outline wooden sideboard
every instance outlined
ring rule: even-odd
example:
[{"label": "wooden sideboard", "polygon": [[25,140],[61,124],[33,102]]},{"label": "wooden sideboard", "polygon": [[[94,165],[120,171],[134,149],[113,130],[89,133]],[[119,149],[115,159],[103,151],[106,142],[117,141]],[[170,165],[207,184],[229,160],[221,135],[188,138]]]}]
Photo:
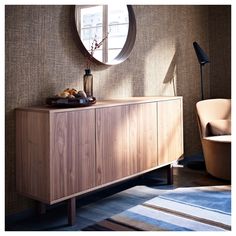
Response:
[{"label": "wooden sideboard", "polygon": [[16,185],[19,193],[43,203],[52,204],[65,200],[69,201],[69,223],[73,225],[75,218],[75,197],[85,193],[149,171],[164,166],[169,165],[183,155],[183,124],[182,97],[132,97],[132,98],[98,101],[95,105],[87,107],[60,109],[45,107],[16,108]]}]

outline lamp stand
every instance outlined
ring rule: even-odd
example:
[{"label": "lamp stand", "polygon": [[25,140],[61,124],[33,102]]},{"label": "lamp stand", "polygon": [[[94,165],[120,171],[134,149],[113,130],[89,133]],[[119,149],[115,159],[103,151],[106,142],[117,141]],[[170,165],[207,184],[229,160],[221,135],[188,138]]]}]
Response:
[{"label": "lamp stand", "polygon": [[201,100],[204,100],[203,85],[203,79],[202,66],[204,65],[200,64],[200,68],[201,80]]}]

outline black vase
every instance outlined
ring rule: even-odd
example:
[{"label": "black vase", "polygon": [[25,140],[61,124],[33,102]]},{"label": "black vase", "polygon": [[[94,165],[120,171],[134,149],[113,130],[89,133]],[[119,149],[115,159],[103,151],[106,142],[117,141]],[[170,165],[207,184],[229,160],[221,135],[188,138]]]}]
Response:
[{"label": "black vase", "polygon": [[85,73],[83,79],[83,85],[84,91],[88,97],[93,97],[93,75],[91,74],[91,70],[89,69],[85,69]]}]

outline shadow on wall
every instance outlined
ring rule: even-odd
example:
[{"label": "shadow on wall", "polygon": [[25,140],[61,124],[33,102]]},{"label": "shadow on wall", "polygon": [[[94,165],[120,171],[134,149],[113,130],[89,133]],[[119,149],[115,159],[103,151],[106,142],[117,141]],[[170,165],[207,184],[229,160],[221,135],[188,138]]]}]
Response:
[{"label": "shadow on wall", "polygon": [[[173,57],[171,61],[165,77],[163,81],[163,84],[167,84],[170,83],[170,84],[172,83],[173,88],[173,92],[174,96],[177,96],[176,88],[177,78],[178,80],[177,73],[177,68],[176,68],[178,64],[177,61],[178,57],[179,45],[180,44],[176,43],[175,51]],[[175,81],[176,79],[176,83]]]},{"label": "shadow on wall", "polygon": [[[176,39],[166,31],[160,30],[157,28],[163,28],[162,25],[153,26],[153,29],[142,25],[149,25],[149,21],[156,22],[156,14],[151,14],[143,20],[142,8],[146,11],[144,6],[135,6],[135,10],[138,29],[134,48],[129,58],[123,63],[119,65],[113,66],[100,73],[108,76],[101,77],[95,71],[94,73],[95,77],[99,76],[99,84],[95,81],[95,86],[98,85],[95,91],[100,97],[99,91],[104,91],[104,88],[109,93],[109,97],[136,96],[161,96],[165,95],[169,96],[178,94],[175,87],[176,85],[169,84],[167,81],[173,70],[177,62],[178,53],[175,51],[177,50]],[[171,23],[168,17],[162,22],[165,26]],[[108,97],[106,93],[105,95],[98,98]],[[175,32],[172,32],[174,37]],[[153,30],[155,26],[157,29]]]}]

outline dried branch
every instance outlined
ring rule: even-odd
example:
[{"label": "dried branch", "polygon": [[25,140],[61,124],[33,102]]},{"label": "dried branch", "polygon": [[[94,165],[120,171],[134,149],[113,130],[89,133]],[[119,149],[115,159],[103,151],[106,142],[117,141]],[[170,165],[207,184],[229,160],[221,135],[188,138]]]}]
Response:
[{"label": "dried branch", "polygon": [[90,54],[90,58],[89,58],[90,60],[88,61],[87,62],[87,68],[90,68],[90,62],[92,58],[96,49],[100,48],[105,40],[107,39],[110,32],[108,32],[104,38],[98,43],[97,39],[97,35],[95,35],[91,45]]}]

